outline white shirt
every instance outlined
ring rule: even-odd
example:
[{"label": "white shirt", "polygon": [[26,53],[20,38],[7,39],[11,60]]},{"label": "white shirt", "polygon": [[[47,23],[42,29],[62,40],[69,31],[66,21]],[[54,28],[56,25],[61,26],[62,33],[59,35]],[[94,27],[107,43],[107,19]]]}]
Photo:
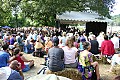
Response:
[{"label": "white shirt", "polygon": [[100,48],[103,41],[104,41],[104,37],[100,35],[97,37],[98,44],[99,42],[99,46]]},{"label": "white shirt", "polygon": [[111,41],[113,42],[115,50],[117,48],[119,48],[119,38],[118,37],[115,37],[111,38]]},{"label": "white shirt", "polygon": [[11,73],[11,68],[7,67],[4,67],[0,68],[0,80],[7,80],[9,77]]},{"label": "white shirt", "polygon": [[66,46],[64,48],[63,46],[64,54],[65,64],[75,63],[76,61],[76,57],[75,59],[76,52],[79,50],[75,47],[69,48]]},{"label": "white shirt", "polygon": [[114,54],[112,58],[112,62],[111,65],[114,66],[115,66],[116,62],[119,66],[120,64],[120,59],[119,54]]},{"label": "white shirt", "polygon": [[61,39],[59,40],[63,42],[61,43],[63,47],[64,46],[65,46],[66,41],[67,41],[66,37],[62,36],[64,37],[59,38]]}]

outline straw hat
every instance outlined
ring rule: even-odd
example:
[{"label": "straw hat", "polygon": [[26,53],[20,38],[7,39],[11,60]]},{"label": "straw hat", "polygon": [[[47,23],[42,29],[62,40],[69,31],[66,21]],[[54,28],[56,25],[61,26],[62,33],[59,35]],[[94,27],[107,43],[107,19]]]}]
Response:
[{"label": "straw hat", "polygon": [[41,75],[37,75],[26,80],[72,80],[70,79],[65,77],[54,75],[56,74],[45,74]]}]

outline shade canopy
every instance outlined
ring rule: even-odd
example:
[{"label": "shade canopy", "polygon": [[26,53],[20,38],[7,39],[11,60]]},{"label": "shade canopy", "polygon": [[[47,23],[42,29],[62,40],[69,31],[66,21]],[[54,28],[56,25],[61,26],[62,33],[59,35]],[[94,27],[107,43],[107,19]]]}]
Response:
[{"label": "shade canopy", "polygon": [[108,17],[105,17],[101,16],[96,13],[84,12],[79,12],[73,11],[69,12],[67,11],[61,15],[58,15],[57,14],[56,19],[61,21],[59,22],[62,24],[70,24],[74,23],[87,22],[110,22],[113,20],[106,18]]}]

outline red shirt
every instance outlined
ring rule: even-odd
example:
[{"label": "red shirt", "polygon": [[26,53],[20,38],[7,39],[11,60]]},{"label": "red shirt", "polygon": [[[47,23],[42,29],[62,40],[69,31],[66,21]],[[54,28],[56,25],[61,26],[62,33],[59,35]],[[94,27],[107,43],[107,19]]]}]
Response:
[{"label": "red shirt", "polygon": [[114,54],[115,52],[114,47],[114,43],[113,45],[112,41],[108,40],[104,40],[101,45],[101,51],[103,55],[108,55],[109,56]]},{"label": "red shirt", "polygon": [[21,69],[24,69],[25,68],[24,61],[22,60],[20,55],[19,55],[13,60],[16,60],[21,63]]}]

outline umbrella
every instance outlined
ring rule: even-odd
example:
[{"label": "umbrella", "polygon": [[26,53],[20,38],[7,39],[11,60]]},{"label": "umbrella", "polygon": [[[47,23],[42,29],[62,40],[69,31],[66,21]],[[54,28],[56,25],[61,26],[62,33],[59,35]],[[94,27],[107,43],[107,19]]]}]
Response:
[{"label": "umbrella", "polygon": [[12,28],[8,26],[3,26],[5,27],[1,27],[4,28]]}]

